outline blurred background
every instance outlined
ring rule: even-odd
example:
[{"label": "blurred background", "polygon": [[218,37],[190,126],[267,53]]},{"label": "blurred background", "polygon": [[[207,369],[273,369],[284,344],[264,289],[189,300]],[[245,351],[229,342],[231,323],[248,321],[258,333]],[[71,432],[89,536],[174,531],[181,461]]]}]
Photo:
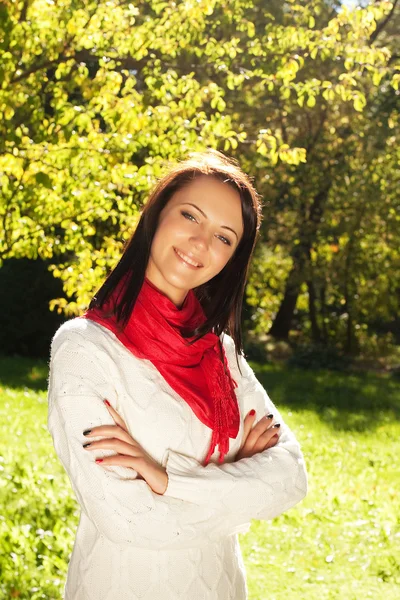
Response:
[{"label": "blurred background", "polygon": [[400,198],[399,194],[400,2],[223,0],[143,1],[1,0],[0,5],[0,473],[0,598],[60,599],[79,512],[68,480],[56,456],[46,427],[49,344],[59,324],[81,313],[118,259],[152,187],[172,162],[185,158],[189,152],[213,147],[236,159],[253,180],[264,204],[262,229],[248,281],[243,312],[245,351],[263,384],[302,444],[309,473],[310,495],[299,505],[270,523],[254,521],[249,532],[241,537],[251,600],[400,598],[399,470],[394,457],[400,452]]}]

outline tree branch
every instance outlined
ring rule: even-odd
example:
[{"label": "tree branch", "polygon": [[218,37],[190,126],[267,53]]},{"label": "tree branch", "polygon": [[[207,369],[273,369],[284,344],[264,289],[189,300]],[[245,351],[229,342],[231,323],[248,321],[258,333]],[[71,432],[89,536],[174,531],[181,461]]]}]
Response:
[{"label": "tree branch", "polygon": [[376,30],[372,33],[369,39],[369,44],[372,45],[376,40],[379,35],[384,29],[387,24],[392,18],[398,2],[398,0],[394,0],[391,11],[389,13],[377,26]]},{"label": "tree branch", "polygon": [[23,4],[19,18],[19,23],[26,21],[27,15],[27,11],[29,7],[29,0],[24,0]]}]

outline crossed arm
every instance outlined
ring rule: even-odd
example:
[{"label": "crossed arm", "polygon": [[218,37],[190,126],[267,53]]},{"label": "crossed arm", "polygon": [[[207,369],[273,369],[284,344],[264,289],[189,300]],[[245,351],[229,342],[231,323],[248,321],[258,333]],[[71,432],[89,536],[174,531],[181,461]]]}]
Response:
[{"label": "crossed arm", "polygon": [[168,487],[163,495],[153,492],[145,480],[139,479],[135,470],[118,467],[103,470],[94,460],[111,454],[108,450],[98,450],[92,453],[85,451],[83,445],[87,440],[82,432],[89,427],[116,424],[103,402],[106,397],[115,407],[115,394],[108,382],[107,373],[96,358],[96,346],[75,332],[66,331],[52,344],[48,397],[49,404],[48,425],[56,452],[68,475],[80,506],[102,534],[117,544],[125,544],[152,549],[177,549],[205,545],[238,532],[253,519],[272,519],[301,501],[307,493],[307,476],[299,444],[246,362],[242,359],[243,378],[240,388],[249,409],[254,407],[260,417],[272,411],[281,424],[281,436],[276,446],[237,462],[218,465],[211,463],[205,467],[191,457],[169,450],[166,466],[168,477]]}]

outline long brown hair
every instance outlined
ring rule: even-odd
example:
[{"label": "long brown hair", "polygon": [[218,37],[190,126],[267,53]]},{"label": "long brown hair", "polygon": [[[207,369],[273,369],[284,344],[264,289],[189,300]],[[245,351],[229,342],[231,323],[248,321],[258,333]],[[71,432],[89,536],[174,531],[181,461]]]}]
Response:
[{"label": "long brown hair", "polygon": [[145,277],[153,239],[158,225],[159,215],[174,193],[191,183],[196,177],[208,175],[230,185],[240,194],[244,229],[242,237],[234,253],[221,272],[208,281],[193,290],[201,304],[207,318],[203,325],[192,331],[182,331],[183,337],[195,337],[195,341],[210,331],[218,335],[226,331],[234,340],[236,353],[243,354],[241,327],[241,314],[244,294],[250,263],[259,234],[262,217],[262,206],[260,198],[249,178],[241,169],[236,161],[213,149],[202,152],[191,153],[187,159],[173,165],[165,176],[158,181],[142,211],[140,219],[133,234],[126,244],[121,258],[90,302],[89,308],[101,308],[123,277],[127,274],[127,282],[118,298],[115,310],[115,317],[122,328],[127,324]]}]

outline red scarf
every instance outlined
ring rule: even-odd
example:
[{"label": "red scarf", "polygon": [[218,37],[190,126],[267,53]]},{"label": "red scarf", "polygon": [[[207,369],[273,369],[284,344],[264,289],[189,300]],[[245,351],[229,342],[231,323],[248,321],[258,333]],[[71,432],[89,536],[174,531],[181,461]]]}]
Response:
[{"label": "red scarf", "polygon": [[[123,331],[117,325],[115,316],[107,317],[103,314],[114,306],[113,300],[117,296],[119,285],[102,309],[88,309],[81,317],[90,319],[111,330],[122,343],[137,357],[150,360],[168,383],[189,405],[200,421],[213,430],[210,448],[206,457],[204,467],[208,464],[217,444],[220,452],[219,463],[223,463],[224,455],[229,451],[229,438],[236,439],[239,429],[239,410],[234,388],[238,386],[231,377],[224,349],[218,336],[214,332],[209,332],[192,345],[187,345],[187,341],[195,338],[184,338],[179,331],[180,327],[194,328],[205,321],[206,317],[199,301],[191,289],[188,293],[182,306],[179,310],[172,301],[145,277],[143,284],[128,322]],[[220,356],[221,346],[226,369],[225,373]]]}]

